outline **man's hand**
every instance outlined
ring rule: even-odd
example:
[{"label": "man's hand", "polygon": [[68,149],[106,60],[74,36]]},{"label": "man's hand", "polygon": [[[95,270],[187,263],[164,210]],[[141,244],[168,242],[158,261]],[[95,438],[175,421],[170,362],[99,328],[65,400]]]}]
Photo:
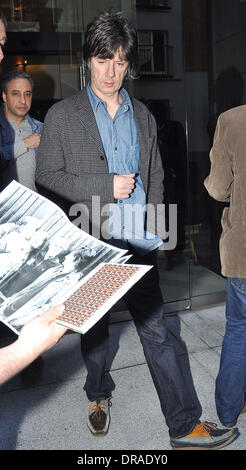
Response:
[{"label": "man's hand", "polygon": [[45,351],[53,347],[64,334],[67,329],[61,325],[55,322],[56,318],[63,312],[65,306],[61,305],[53,308],[38,317],[37,317],[25,324],[21,331],[17,341],[18,346],[21,350],[23,355],[29,358],[29,360],[33,360]]},{"label": "man's hand", "polygon": [[59,305],[49,310],[45,313],[28,322],[21,330],[19,337],[15,342],[3,348],[0,348],[0,361],[1,365],[0,372],[0,385],[7,381],[26,367],[45,351],[54,346],[66,331],[67,329],[55,322],[56,318],[64,311],[64,305]]},{"label": "man's hand", "polygon": [[40,144],[40,142],[41,134],[35,133],[32,134],[24,139],[24,142],[27,148],[30,149],[38,148]]},{"label": "man's hand", "polygon": [[115,175],[114,178],[114,198],[117,199],[122,199],[129,198],[130,195],[135,186],[135,174],[131,174],[127,175]]}]

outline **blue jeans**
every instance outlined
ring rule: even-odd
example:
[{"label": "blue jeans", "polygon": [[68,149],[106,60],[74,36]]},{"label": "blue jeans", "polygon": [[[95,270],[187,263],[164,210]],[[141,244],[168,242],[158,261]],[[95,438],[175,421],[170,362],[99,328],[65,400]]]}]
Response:
[{"label": "blue jeans", "polygon": [[[151,264],[155,266],[123,297],[131,314],[141,341],[146,359],[160,402],[161,408],[169,428],[169,433],[171,437],[183,436],[191,432],[199,420],[201,413],[201,407],[197,397],[192,396],[189,380],[184,376],[179,358],[175,347],[168,334],[168,330],[163,312],[163,300],[159,285],[159,276],[156,266],[156,259],[155,252],[141,258],[133,251],[134,255],[128,262],[138,264]],[[110,397],[115,387],[113,380],[109,372],[105,372],[105,368],[108,346],[108,314],[85,335],[81,339],[81,346],[83,357],[88,373],[84,388],[90,401],[101,400]],[[146,411],[149,405],[146,403]]]},{"label": "blue jeans", "polygon": [[227,283],[226,318],[226,328],[225,335],[223,340],[220,367],[216,382],[215,398],[218,416],[222,424],[226,426],[234,422],[244,405],[244,394],[246,378],[246,278],[228,278]]}]

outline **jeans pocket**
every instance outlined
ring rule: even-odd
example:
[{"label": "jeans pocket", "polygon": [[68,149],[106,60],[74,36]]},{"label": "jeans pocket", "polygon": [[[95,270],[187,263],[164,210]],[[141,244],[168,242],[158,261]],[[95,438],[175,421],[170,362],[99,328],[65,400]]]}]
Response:
[{"label": "jeans pocket", "polygon": [[230,278],[231,284],[234,288],[243,293],[246,294],[246,278]]}]

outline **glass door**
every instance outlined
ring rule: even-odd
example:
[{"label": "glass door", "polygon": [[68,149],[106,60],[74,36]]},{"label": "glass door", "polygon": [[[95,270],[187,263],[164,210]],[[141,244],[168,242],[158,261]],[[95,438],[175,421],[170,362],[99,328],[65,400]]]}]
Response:
[{"label": "glass door", "polygon": [[188,173],[189,189],[189,236],[193,249],[194,257],[190,264],[190,287],[191,297],[194,303],[203,297],[205,302],[214,302],[224,300],[226,283],[220,272],[221,268],[219,254],[219,240],[221,232],[221,225],[220,221],[222,212],[223,204],[215,201],[209,196],[204,186],[204,181],[210,170],[209,152],[212,146],[215,122],[211,92],[213,88],[211,72],[213,59],[211,11],[209,7],[209,3],[202,0],[183,0],[182,4],[183,14],[183,41],[187,124]]},{"label": "glass door", "polygon": [[[180,1],[156,2],[144,0],[139,0],[136,4],[136,20],[138,29],[139,49],[139,65],[140,71],[139,78],[134,84],[135,96],[144,102],[149,108],[155,117],[158,131],[158,141],[165,174],[164,185],[164,198],[166,209],[165,219],[169,235],[158,253],[161,289],[163,293],[166,312],[189,308],[190,302],[190,260],[193,255],[192,247],[188,237],[189,229],[188,197],[187,138],[185,76],[183,66],[182,5]],[[174,238],[172,231],[176,231],[176,243],[172,243]],[[176,216],[171,213],[176,207]]]},{"label": "glass door", "polygon": [[2,64],[2,73],[12,68],[19,68],[24,70],[34,79],[34,92],[32,110],[32,115],[42,121],[47,111],[52,104],[74,93],[80,89],[81,85],[79,70],[82,62],[83,20],[81,2],[74,0],[68,2],[64,0],[12,0],[5,3],[3,9],[6,15],[8,23],[8,36],[6,57]]}]

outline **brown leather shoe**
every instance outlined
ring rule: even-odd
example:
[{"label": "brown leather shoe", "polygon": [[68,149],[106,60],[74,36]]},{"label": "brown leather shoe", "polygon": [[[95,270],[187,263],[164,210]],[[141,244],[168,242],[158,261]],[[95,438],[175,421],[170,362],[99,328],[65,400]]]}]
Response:
[{"label": "brown leather shoe", "polygon": [[87,425],[91,432],[95,436],[105,436],[108,432],[110,421],[110,414],[109,410],[111,406],[111,402],[109,398],[101,401],[95,401],[91,402],[89,408],[88,412]]},{"label": "brown leather shoe", "polygon": [[222,448],[226,446],[232,442],[238,437],[239,433],[236,428],[230,429],[219,429],[215,423],[205,422],[198,423],[191,433],[183,437],[177,438],[171,438],[170,442],[173,450],[207,450],[218,449]]}]

